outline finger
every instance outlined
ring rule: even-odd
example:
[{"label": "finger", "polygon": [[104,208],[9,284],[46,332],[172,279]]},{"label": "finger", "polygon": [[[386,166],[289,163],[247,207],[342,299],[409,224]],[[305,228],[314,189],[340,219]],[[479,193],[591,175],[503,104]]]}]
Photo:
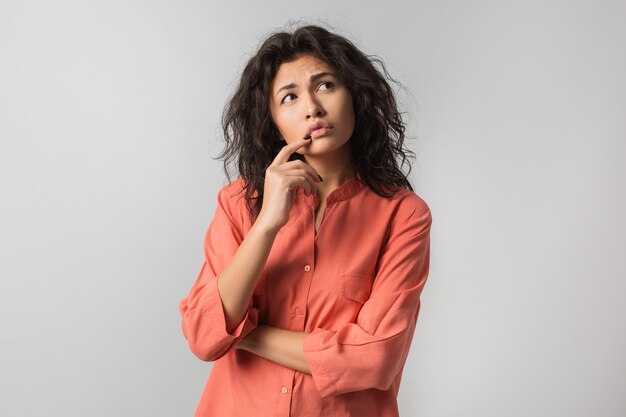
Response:
[{"label": "finger", "polygon": [[321,177],[313,167],[308,164],[304,161],[300,160],[292,160],[294,161],[289,161],[279,166],[279,170],[285,169],[285,170],[298,169],[302,169],[308,172],[311,177],[315,182],[319,182],[323,181]]},{"label": "finger", "polygon": [[299,186],[303,187],[305,194],[312,195],[314,191],[314,185],[311,184],[310,180],[306,174],[303,177],[300,173],[296,175],[288,175],[286,176],[290,189],[294,189]]},{"label": "finger", "polygon": [[288,161],[290,156],[301,147],[311,143],[311,139],[300,139],[292,143],[285,145],[278,153],[274,159],[270,166],[274,166],[282,164]]},{"label": "finger", "polygon": [[293,170],[286,171],[282,174],[288,177],[296,177],[302,179],[306,183],[305,187],[308,194],[312,194],[315,189],[315,182],[309,173],[304,170],[300,169],[295,169]]}]

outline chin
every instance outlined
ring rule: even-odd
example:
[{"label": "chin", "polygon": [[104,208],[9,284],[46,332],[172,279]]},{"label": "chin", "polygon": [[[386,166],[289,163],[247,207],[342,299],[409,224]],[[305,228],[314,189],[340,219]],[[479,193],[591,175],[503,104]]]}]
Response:
[{"label": "chin", "polygon": [[298,152],[304,155],[311,156],[319,156],[332,153],[338,150],[342,145],[337,145],[319,144],[316,147],[313,143],[308,149]]}]

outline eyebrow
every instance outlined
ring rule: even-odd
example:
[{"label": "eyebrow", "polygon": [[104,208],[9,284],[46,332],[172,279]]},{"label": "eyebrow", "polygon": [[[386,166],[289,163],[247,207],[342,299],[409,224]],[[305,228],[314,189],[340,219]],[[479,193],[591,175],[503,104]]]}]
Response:
[{"label": "eyebrow", "polygon": [[[321,72],[316,74],[315,74],[310,77],[310,81],[314,81],[325,76],[330,75],[336,77],[336,74],[335,74],[331,72]],[[296,87],[296,84],[292,83],[283,86],[276,91],[275,95],[278,95],[279,92],[286,89],[290,89]]]}]

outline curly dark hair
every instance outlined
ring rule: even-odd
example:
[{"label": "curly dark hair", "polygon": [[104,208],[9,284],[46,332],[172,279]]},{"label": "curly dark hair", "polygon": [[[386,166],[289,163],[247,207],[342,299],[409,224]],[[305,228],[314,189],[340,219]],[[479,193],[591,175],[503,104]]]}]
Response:
[{"label": "curly dark hair", "polygon": [[[236,90],[224,108],[221,120],[226,146],[217,159],[224,158],[224,168],[228,181],[232,181],[227,168],[230,160],[238,156],[238,171],[245,184],[245,197],[252,224],[262,208],[265,172],[283,146],[282,138],[270,114],[270,98],[272,82],[282,63],[292,61],[304,54],[315,56],[333,68],[352,96],[355,115],[355,127],[351,138],[356,137],[358,141],[351,141],[352,159],[357,175],[377,194],[389,198],[402,188],[414,191],[407,177],[411,170],[411,165],[407,160],[407,155],[414,159],[415,153],[403,147],[405,126],[397,106],[395,95],[387,80],[400,84],[390,77],[382,60],[376,56],[364,54],[349,40],[317,25],[305,25],[299,27],[291,33],[283,31],[271,33],[262,43],[256,54],[248,60]],[[403,173],[398,164],[397,157],[401,158],[401,166],[407,163],[409,167],[407,174]],[[303,155],[294,152],[288,160],[304,159]],[[378,62],[384,75],[373,64]]]}]

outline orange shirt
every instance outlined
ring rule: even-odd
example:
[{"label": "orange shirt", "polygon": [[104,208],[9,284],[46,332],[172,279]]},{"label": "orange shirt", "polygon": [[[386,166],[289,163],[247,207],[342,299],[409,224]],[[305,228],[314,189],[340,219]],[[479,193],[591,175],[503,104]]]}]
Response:
[{"label": "orange shirt", "polygon": [[[397,397],[403,369],[410,347],[420,307],[420,296],[428,276],[429,266],[431,213],[426,203],[414,192],[404,189],[389,199],[378,196],[356,176],[329,193],[319,232],[315,232],[315,209],[320,200],[317,195],[309,196],[298,186],[288,222],[277,234],[267,261],[259,276],[246,316],[231,334],[227,333],[225,317],[216,278],[229,262],[251,226],[242,191],[243,179],[239,178],[219,190],[215,215],[207,231],[204,243],[205,260],[199,274],[188,295],[180,302],[179,309],[182,319],[182,330],[192,352],[203,361],[215,361],[196,410],[195,417],[328,416],[390,417],[398,415]],[[234,349],[233,345],[259,325],[265,324],[284,329],[307,333],[304,343],[304,354],[312,375],[293,370],[242,349]]]}]

